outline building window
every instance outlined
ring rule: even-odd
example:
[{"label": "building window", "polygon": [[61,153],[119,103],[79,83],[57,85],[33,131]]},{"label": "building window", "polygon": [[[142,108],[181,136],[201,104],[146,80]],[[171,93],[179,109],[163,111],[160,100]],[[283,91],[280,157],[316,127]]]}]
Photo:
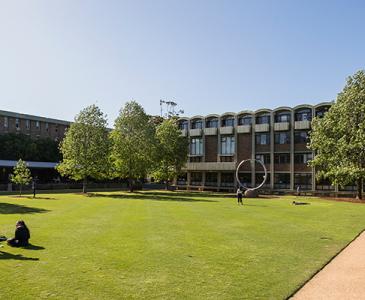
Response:
[{"label": "building window", "polygon": [[290,189],[290,174],[288,173],[276,173],[274,176],[274,188],[279,189]]},{"label": "building window", "polygon": [[251,125],[252,123],[252,117],[250,116],[243,116],[245,117],[240,117],[238,120],[238,125]]},{"label": "building window", "polygon": [[191,139],[190,148],[190,154],[193,155],[203,155],[203,142],[202,138],[193,138]]},{"label": "building window", "polygon": [[295,131],[294,136],[294,140],[295,144],[304,144],[302,143],[306,144],[308,142],[309,138],[308,132],[306,131]]},{"label": "building window", "polygon": [[256,124],[270,124],[270,116],[268,115],[263,115],[265,116],[260,116],[256,117]]},{"label": "building window", "polygon": [[315,117],[322,118],[323,118],[326,112],[328,112],[328,111],[330,107],[322,107],[318,109],[317,108],[315,115],[317,116]]},{"label": "building window", "polygon": [[231,155],[235,153],[235,137],[233,136],[222,136],[221,139],[221,154],[224,155]]},{"label": "building window", "polygon": [[[188,121],[184,120],[185,121],[180,121],[178,125],[179,129],[182,130],[186,129],[187,131],[188,127]],[[46,128],[48,128],[48,123],[46,123]]]},{"label": "building window", "polygon": [[300,110],[295,113],[295,121],[311,121],[312,119],[312,110],[308,108],[309,109],[304,109]]},{"label": "building window", "polygon": [[304,174],[296,173],[298,174],[294,174],[294,183],[295,187],[300,187],[300,189],[305,190],[311,190],[312,188],[312,174]]},{"label": "building window", "polygon": [[311,159],[312,161],[313,157],[312,153],[296,153],[294,156],[294,162],[298,164],[307,164]]},{"label": "building window", "polygon": [[45,124],[46,131],[50,130],[49,129],[49,123],[48,122],[46,123]]},{"label": "building window", "polygon": [[284,113],[277,113],[275,116],[275,122],[279,123],[286,122],[290,122],[290,113],[286,113],[288,112]]},{"label": "building window", "polygon": [[16,118],[15,121],[15,126],[18,131],[20,128],[20,122],[19,118]]},{"label": "building window", "polygon": [[[261,184],[263,180],[263,178],[265,174],[266,173],[255,173],[255,179],[256,185]],[[267,173],[266,181],[265,182],[263,186],[265,187],[269,187],[270,186],[270,182],[271,178],[270,173]]]},{"label": "building window", "polygon": [[277,164],[289,164],[290,162],[290,154],[288,153],[276,153],[278,154],[274,154],[274,163]]},{"label": "building window", "polygon": [[255,157],[255,159],[260,161],[264,163],[265,164],[270,164],[271,159],[270,158],[270,154],[256,154]]},{"label": "building window", "polygon": [[208,186],[216,186],[217,184],[218,178],[218,174],[214,172],[207,172],[206,174],[205,185]]},{"label": "building window", "polygon": [[268,133],[257,133],[256,136],[256,145],[269,145],[270,143],[270,134]]},{"label": "building window", "polygon": [[29,130],[30,128],[30,120],[26,120],[26,129]]},{"label": "building window", "polygon": [[235,118],[232,117],[228,118],[222,119],[221,124],[222,127],[226,127],[231,126],[233,127],[235,122],[234,123],[234,119]]},{"label": "building window", "polygon": [[192,172],[191,175],[191,185],[200,186],[202,183],[202,173],[200,172]]},{"label": "building window", "polygon": [[221,186],[224,187],[233,187],[234,185],[234,173],[221,173]]},{"label": "building window", "polygon": [[209,119],[211,120],[207,120],[206,123],[206,128],[217,128],[218,126],[218,119]]},{"label": "building window", "polygon": [[200,120],[196,120],[198,121],[193,121],[191,124],[191,128],[194,129],[202,129],[203,127],[203,122]]},{"label": "building window", "polygon": [[8,117],[5,116],[4,119],[4,128],[8,128]]},{"label": "building window", "polygon": [[290,133],[288,132],[282,132],[278,133],[275,133],[274,137],[275,139],[275,144],[290,144]]},{"label": "building window", "polygon": [[36,121],[35,126],[38,131],[40,128],[40,122],[38,121]]}]

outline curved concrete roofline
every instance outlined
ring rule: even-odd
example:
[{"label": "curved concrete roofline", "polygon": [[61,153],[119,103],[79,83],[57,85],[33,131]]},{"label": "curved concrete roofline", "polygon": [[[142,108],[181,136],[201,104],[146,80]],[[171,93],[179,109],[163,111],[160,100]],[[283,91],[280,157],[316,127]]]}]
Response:
[{"label": "curved concrete roofline", "polygon": [[210,114],[206,116],[205,115],[205,119],[212,118],[217,118],[221,117],[217,114]]},{"label": "curved concrete roofline", "polygon": [[235,117],[236,115],[236,113],[232,112],[226,112],[222,114],[221,117],[230,116],[231,116]]},{"label": "curved concrete roofline", "polygon": [[294,111],[301,108],[308,108],[313,109],[314,107],[313,105],[307,104],[300,104],[302,105],[298,105],[294,107],[293,108]]},{"label": "curved concrete roofline", "polygon": [[254,113],[256,114],[261,113],[268,113],[272,112],[272,110],[267,108],[263,108],[258,110],[257,109]]},{"label": "curved concrete roofline", "polygon": [[247,114],[252,115],[255,113],[253,111],[249,110],[244,110],[239,112],[238,111],[237,116]]},{"label": "curved concrete roofline", "polygon": [[287,106],[281,106],[273,110],[273,112],[284,111],[292,111],[292,108]]},{"label": "curved concrete roofline", "polygon": [[314,106],[314,108],[317,108],[323,106],[332,106],[334,103],[334,101],[329,101],[331,102],[322,102]]},{"label": "curved concrete roofline", "polygon": [[190,120],[199,119],[204,120],[205,117],[200,115],[197,115],[192,117],[191,116]]},{"label": "curved concrete roofline", "polygon": [[191,119],[187,117],[179,117],[178,121],[184,121],[182,120],[188,121]]}]

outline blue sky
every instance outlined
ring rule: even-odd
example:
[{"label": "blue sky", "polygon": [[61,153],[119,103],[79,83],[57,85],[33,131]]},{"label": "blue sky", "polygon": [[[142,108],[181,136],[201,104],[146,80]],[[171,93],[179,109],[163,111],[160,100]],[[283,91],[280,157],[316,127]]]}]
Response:
[{"label": "blue sky", "polygon": [[365,67],[365,45],[363,20],[365,12],[365,1],[283,1],[279,0],[255,1],[214,0],[176,1],[141,0],[125,1],[60,0],[50,1],[10,1],[0,0],[0,109],[70,120],[84,107],[96,102],[107,115],[111,125],[125,101],[133,99],[141,103],[149,114],[159,114],[159,99],[177,101],[187,116],[268,107],[293,106],[302,103],[314,104],[319,102],[333,100],[344,85],[346,77]]}]

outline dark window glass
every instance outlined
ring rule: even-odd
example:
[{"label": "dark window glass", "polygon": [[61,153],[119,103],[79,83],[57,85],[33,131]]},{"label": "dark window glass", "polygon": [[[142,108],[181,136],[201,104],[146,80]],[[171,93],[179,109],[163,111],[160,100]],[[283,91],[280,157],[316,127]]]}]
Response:
[{"label": "dark window glass", "polygon": [[222,119],[222,127],[234,126],[234,118],[224,118],[226,119]]},{"label": "dark window glass", "polygon": [[295,144],[302,144],[302,143],[306,144],[308,142],[309,136],[307,131],[295,131],[294,136],[294,140]]},{"label": "dark window glass", "polygon": [[193,155],[203,155],[203,142],[202,138],[192,138],[190,144],[190,154]]},{"label": "dark window glass", "polygon": [[265,164],[270,164],[270,154],[256,154],[255,158],[257,159],[255,160],[259,160],[261,161]]},{"label": "dark window glass", "polygon": [[202,173],[200,172],[192,172],[191,175],[191,185],[201,185],[202,183]]},{"label": "dark window glass", "polygon": [[202,129],[203,127],[203,122],[200,120],[196,121],[193,121],[191,124],[191,128],[194,129]]},{"label": "dark window glass", "polygon": [[[180,121],[179,124],[179,128],[180,130],[187,129],[188,129],[188,122],[186,121]],[[48,127],[46,124],[46,128],[48,129]]]},{"label": "dark window glass", "polygon": [[206,174],[205,185],[208,186],[216,186],[217,184],[217,173],[211,172],[207,172]]},{"label": "dark window glass", "polygon": [[301,191],[302,190],[308,190],[312,189],[312,175],[310,174],[302,174],[298,173],[300,174],[294,174],[294,183],[295,187],[299,187]]},{"label": "dark window glass", "polygon": [[308,108],[309,109],[305,109],[299,110],[295,113],[295,121],[304,121],[306,120],[311,121],[312,119],[312,110]]},{"label": "dark window glass", "polygon": [[300,164],[306,164],[313,158],[312,153],[298,153],[294,155],[294,162]]},{"label": "dark window glass", "polygon": [[290,122],[290,113],[279,113],[275,115],[275,122],[279,123],[284,122]]},{"label": "dark window glass", "polygon": [[288,132],[282,132],[278,133],[275,133],[274,138],[275,136],[275,144],[290,144],[290,133]]},{"label": "dark window glass", "polygon": [[274,176],[274,188],[281,189],[289,189],[290,187],[290,174],[288,173],[276,173]]},{"label": "dark window glass", "polygon": [[256,117],[256,124],[270,124],[270,116],[268,115],[264,115],[266,116],[260,116]]},{"label": "dark window glass", "polygon": [[234,173],[221,173],[221,186],[224,187],[230,187],[234,186]]},{"label": "dark window glass", "polygon": [[252,123],[252,117],[248,116],[244,116],[246,117],[240,117],[238,120],[239,125],[251,125]]},{"label": "dark window glass", "polygon": [[256,136],[256,145],[269,145],[270,143],[270,134],[266,133],[257,133]]},{"label": "dark window glass", "polygon": [[217,128],[218,126],[218,119],[209,119],[211,120],[207,120],[206,123],[206,128]]},{"label": "dark window glass", "polygon": [[277,164],[289,164],[290,162],[290,154],[288,153],[283,153],[279,154],[274,154],[274,163]]}]

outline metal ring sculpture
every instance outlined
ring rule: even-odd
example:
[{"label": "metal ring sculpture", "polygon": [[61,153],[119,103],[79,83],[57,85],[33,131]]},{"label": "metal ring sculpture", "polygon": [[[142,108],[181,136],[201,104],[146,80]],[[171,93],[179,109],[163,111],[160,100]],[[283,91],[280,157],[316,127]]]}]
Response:
[{"label": "metal ring sculpture", "polygon": [[[256,190],[260,188],[265,184],[267,177],[267,170],[264,164],[261,160],[253,159],[245,159],[244,161],[243,159],[237,167],[236,172],[236,179],[240,186],[241,187],[244,189],[249,190]],[[242,165],[246,162],[249,162],[247,161],[252,161],[260,163],[263,168],[264,172],[263,181],[257,187],[253,188],[248,188],[243,185],[239,179],[239,170]]]}]

